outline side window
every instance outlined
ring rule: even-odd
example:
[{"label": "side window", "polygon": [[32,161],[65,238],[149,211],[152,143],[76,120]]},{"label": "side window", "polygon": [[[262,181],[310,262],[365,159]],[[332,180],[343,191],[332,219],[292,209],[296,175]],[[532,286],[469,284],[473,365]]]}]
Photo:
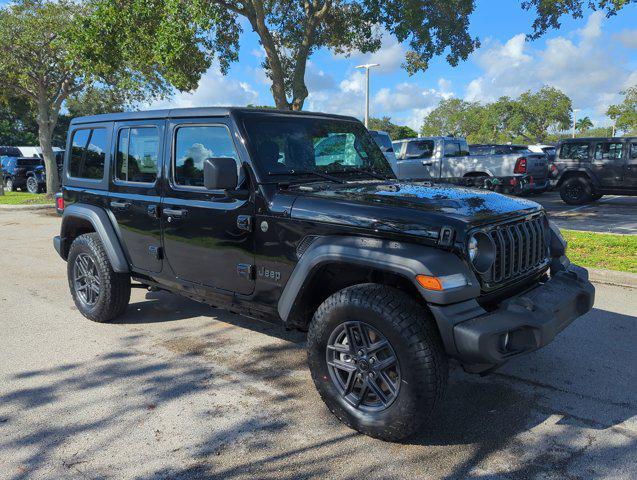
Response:
[{"label": "side window", "polygon": [[631,143],[630,148],[630,158],[633,159],[637,159],[637,143]]},{"label": "side window", "polygon": [[470,154],[469,151],[469,147],[466,141],[460,141],[458,144],[459,150],[458,155],[461,156],[467,156]]},{"label": "side window", "polygon": [[177,185],[184,186],[203,187],[203,167],[205,159],[223,157],[234,158],[238,165],[238,157],[228,129],[220,124],[215,126],[184,126],[177,129],[175,141],[174,166],[174,180]]},{"label": "side window", "polygon": [[428,158],[432,157],[434,148],[434,142],[430,140],[419,140],[415,141],[411,141],[407,143],[406,154],[408,156],[412,156],[412,158]]},{"label": "side window", "polygon": [[598,143],[595,148],[595,152],[594,156],[595,160],[622,160],[623,143]]},{"label": "side window", "polygon": [[444,146],[444,156],[447,157],[455,157],[459,155],[459,147],[457,142],[455,141],[445,141]]},{"label": "side window", "polygon": [[120,130],[118,136],[118,142],[116,168],[115,175],[117,180],[123,181],[143,183],[154,183],[157,179],[159,167],[158,161],[159,147],[159,136],[157,128],[153,127],[141,127],[137,128],[125,128]]},{"label": "side window", "polygon": [[72,150],[69,165],[69,173],[72,177],[90,179],[102,179],[104,174],[104,169],[106,146],[106,130],[102,128],[94,129],[83,129],[75,131],[72,138],[71,145]]},{"label": "side window", "polygon": [[562,145],[560,151],[559,158],[564,159],[569,159],[586,160],[589,155],[589,149],[590,147],[588,143],[583,143],[570,142]]}]

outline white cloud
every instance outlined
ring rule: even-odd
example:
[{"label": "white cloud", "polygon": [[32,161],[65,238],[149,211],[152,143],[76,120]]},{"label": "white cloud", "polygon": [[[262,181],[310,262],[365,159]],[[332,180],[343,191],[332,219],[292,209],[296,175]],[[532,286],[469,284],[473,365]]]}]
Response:
[{"label": "white cloud", "polygon": [[214,106],[244,106],[248,104],[259,104],[259,94],[249,83],[245,82],[239,81],[229,76],[224,76],[220,71],[218,65],[213,65],[202,77],[196,90],[192,92],[178,92],[172,97],[168,99],[152,103],[149,108],[180,108]]},{"label": "white cloud", "polygon": [[629,30],[627,29],[622,31],[615,36],[626,48],[633,49],[637,49],[637,30]]},{"label": "white cloud", "polygon": [[586,114],[602,116],[609,105],[618,99],[618,93],[635,73],[628,70],[622,60],[616,56],[608,38],[603,29],[605,18],[603,12],[594,12],[588,18],[586,25],[569,37],[560,36],[547,40],[543,49],[533,50],[534,44],[526,41],[524,34],[515,35],[505,43],[489,41],[473,55],[474,61],[484,70],[483,74],[469,82],[466,88],[465,97],[469,100],[492,101],[503,95],[515,97],[527,90],[536,90],[545,85],[553,86],[565,92],[573,101],[574,107],[586,110]]},{"label": "white cloud", "polygon": [[[381,73],[392,73],[399,69],[405,60],[406,50],[405,46],[399,42],[389,32],[383,31],[381,39],[381,48],[375,52],[370,53],[353,52],[348,56],[358,63],[362,64],[369,63],[377,63],[380,67],[375,67],[374,72]],[[335,57],[340,58],[348,57],[347,55],[339,54]]]}]

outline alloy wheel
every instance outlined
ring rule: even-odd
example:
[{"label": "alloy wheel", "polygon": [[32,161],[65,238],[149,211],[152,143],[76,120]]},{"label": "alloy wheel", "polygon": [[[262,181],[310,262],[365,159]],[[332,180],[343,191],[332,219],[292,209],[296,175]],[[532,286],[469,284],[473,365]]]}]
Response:
[{"label": "alloy wheel", "polygon": [[81,252],[76,258],[74,264],[74,285],[77,296],[82,303],[88,307],[94,306],[97,302],[101,291],[100,284],[100,277],[99,272],[95,263],[89,255]]},{"label": "alloy wheel", "polygon": [[393,348],[387,338],[376,329],[363,322],[349,321],[341,324],[333,331],[328,341],[326,352],[326,358],[329,374],[334,385],[342,397],[355,408],[364,411],[379,411],[384,410],[390,406],[398,396],[401,379],[400,369],[397,357]]}]

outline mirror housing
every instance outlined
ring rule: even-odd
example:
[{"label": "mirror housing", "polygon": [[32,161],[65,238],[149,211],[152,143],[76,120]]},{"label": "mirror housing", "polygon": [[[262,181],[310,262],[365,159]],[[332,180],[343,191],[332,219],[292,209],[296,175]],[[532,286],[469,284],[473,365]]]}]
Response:
[{"label": "mirror housing", "polygon": [[237,166],[235,159],[226,157],[221,157],[217,158],[209,158],[204,161],[204,187],[209,190],[233,190],[237,188],[238,179]]}]

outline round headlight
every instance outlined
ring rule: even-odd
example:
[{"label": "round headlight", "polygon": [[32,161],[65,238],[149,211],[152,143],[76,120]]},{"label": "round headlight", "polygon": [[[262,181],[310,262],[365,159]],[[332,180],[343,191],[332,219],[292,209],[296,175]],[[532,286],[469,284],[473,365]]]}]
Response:
[{"label": "round headlight", "polygon": [[495,247],[491,238],[483,232],[477,232],[469,238],[467,245],[468,256],[474,267],[479,273],[485,273],[490,269],[494,262],[495,258]]}]

